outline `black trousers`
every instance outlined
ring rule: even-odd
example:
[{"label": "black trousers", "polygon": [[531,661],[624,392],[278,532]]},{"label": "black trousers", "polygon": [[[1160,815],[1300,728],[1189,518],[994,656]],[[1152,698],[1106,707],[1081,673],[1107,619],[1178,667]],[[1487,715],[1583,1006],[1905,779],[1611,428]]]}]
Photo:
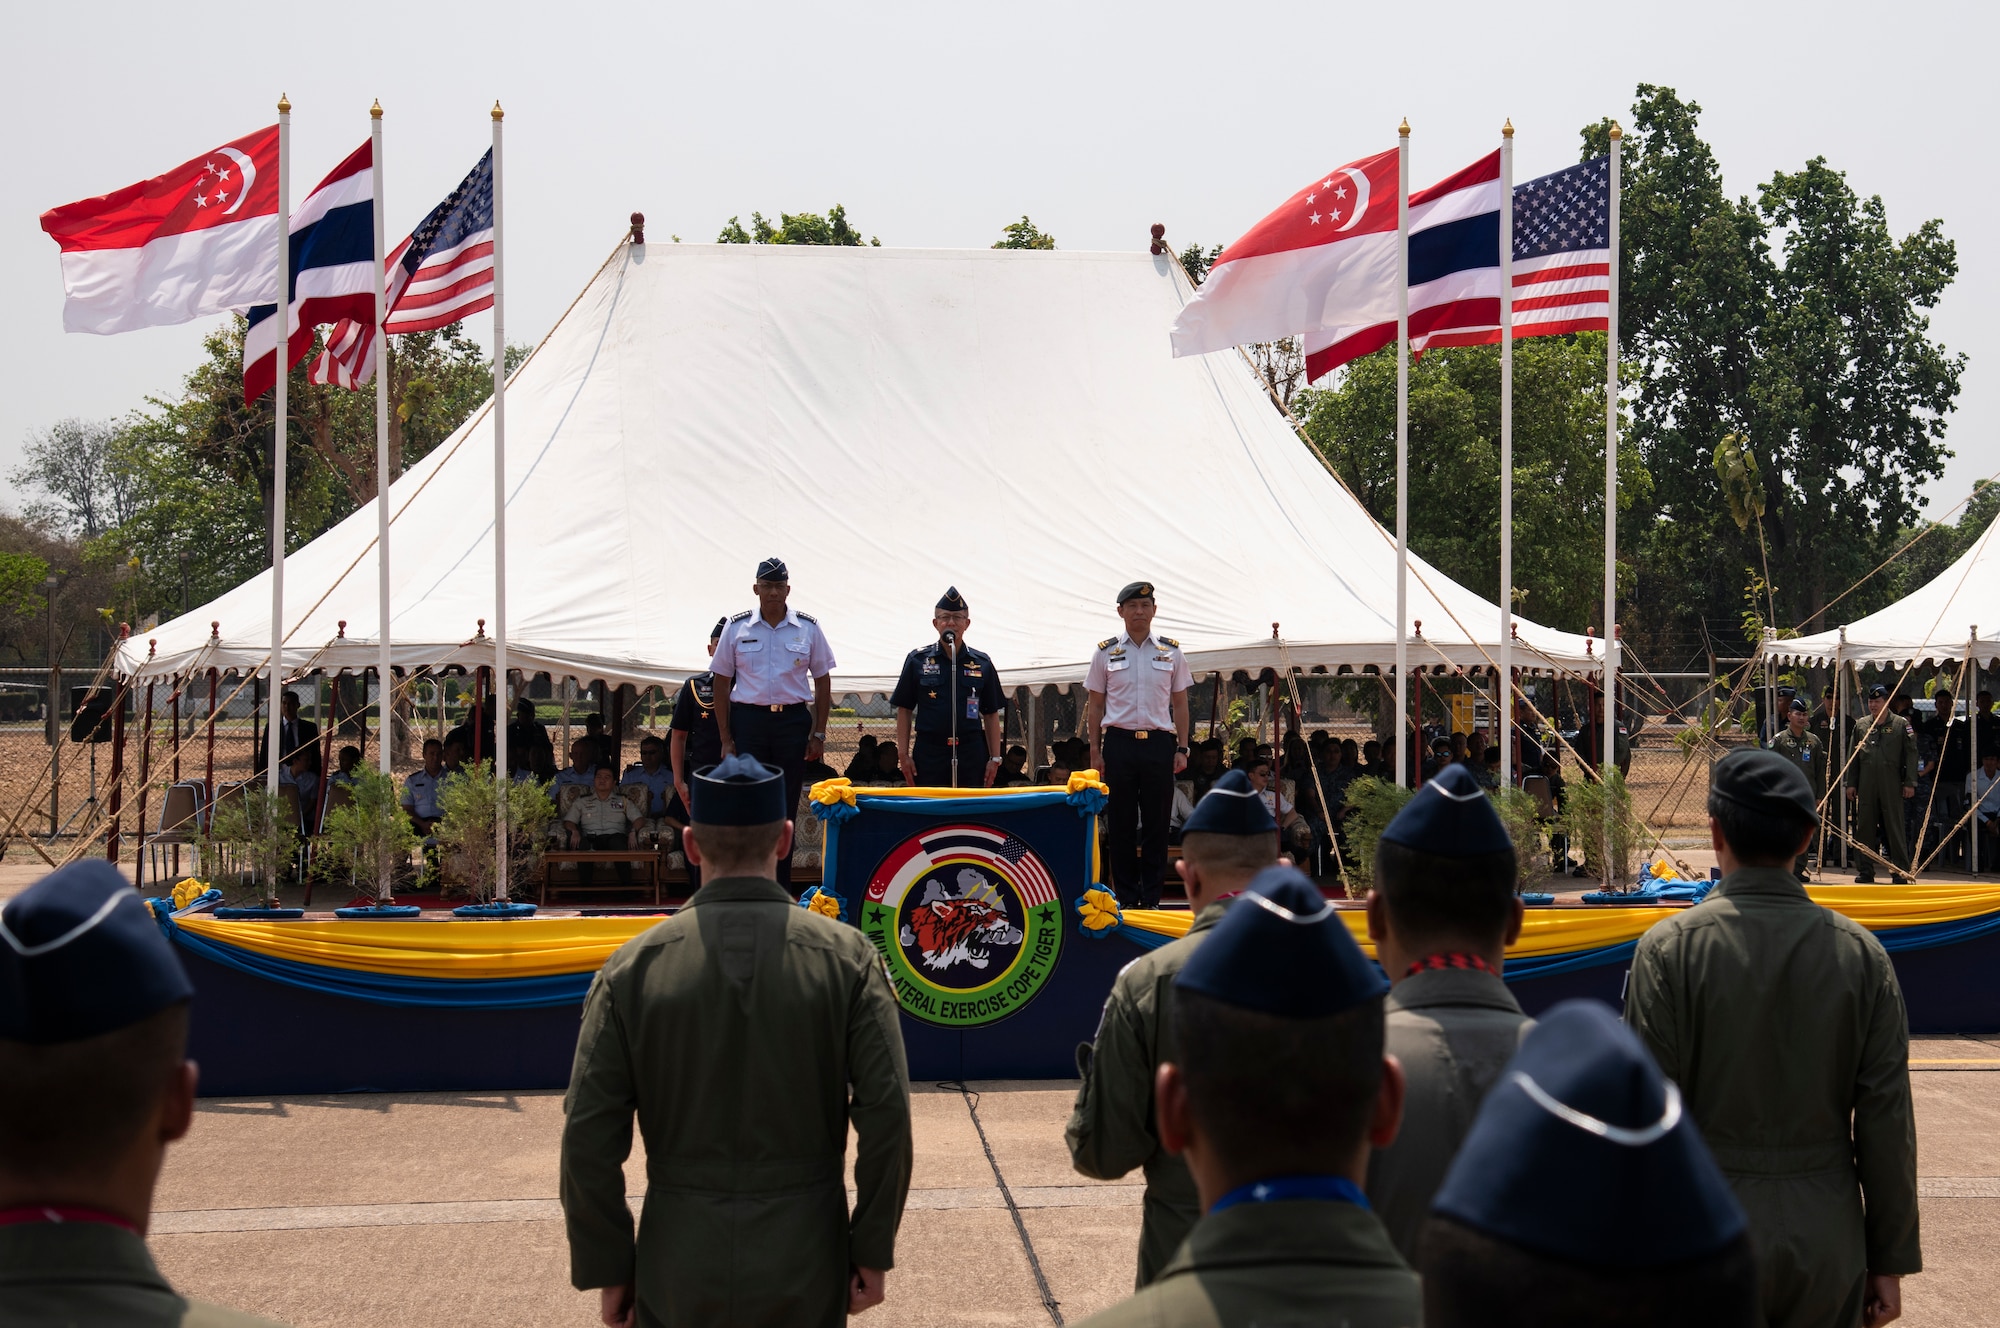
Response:
[{"label": "black trousers", "polygon": [[[583,849],[596,851],[620,851],[629,848],[627,835],[616,833],[597,835],[583,834],[581,838]],[[594,863],[581,862],[577,864],[578,886],[591,886],[594,881]],[[631,865],[628,861],[613,864],[621,884],[631,884]]]},{"label": "black trousers", "polygon": [[[738,753],[748,755],[782,772],[785,783],[787,819],[795,815],[804,780],[804,753],[811,734],[811,708],[805,703],[794,703],[774,711],[770,706],[732,702],[730,709],[731,735]],[[789,854],[777,864],[777,880],[783,885],[791,884],[791,862]]]},{"label": "black trousers", "polygon": [[1176,736],[1172,730],[1155,730],[1143,735],[1107,726],[1102,732],[1103,777],[1109,788],[1107,849],[1115,891],[1122,907],[1156,908],[1160,900],[1168,860],[1169,824],[1173,803]]},{"label": "black trousers", "polygon": [[984,785],[986,764],[989,755],[983,730],[975,728],[969,734],[962,729],[957,750],[959,757],[958,779],[955,784],[951,777],[951,747],[945,734],[915,733],[912,745],[912,758],[920,785],[930,787],[980,787]]}]

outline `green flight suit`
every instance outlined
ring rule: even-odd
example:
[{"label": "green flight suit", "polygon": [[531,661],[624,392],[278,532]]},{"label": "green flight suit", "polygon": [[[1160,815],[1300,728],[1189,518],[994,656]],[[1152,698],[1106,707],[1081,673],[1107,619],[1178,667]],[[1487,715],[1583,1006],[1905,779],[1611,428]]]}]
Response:
[{"label": "green flight suit", "polygon": [[1393,1144],[1371,1154],[1366,1189],[1370,1203],[1404,1260],[1415,1266],[1419,1236],[1434,1197],[1485,1096],[1533,1025],[1501,978],[1472,969],[1439,969],[1420,972],[1396,982],[1386,1001],[1386,1051],[1398,1057],[1407,1081],[1403,1121]]},{"label": "green flight suit", "polygon": [[[1853,726],[1846,786],[1858,791],[1853,834],[1857,843],[1869,849],[1878,849],[1903,873],[1909,872],[1911,858],[1905,829],[1903,788],[1914,788],[1918,778],[1918,753],[1916,736],[1907,718],[1884,711],[1879,723],[1872,717],[1857,718]],[[1872,879],[1876,864],[1863,857],[1858,875]]]},{"label": "green flight suit", "polygon": [[59,1223],[30,1222],[0,1226],[0,1324],[66,1326],[118,1325],[122,1328],[276,1328],[269,1320],[180,1297],[159,1272],[142,1237],[122,1227],[100,1222],[74,1221]]},{"label": "green flight suit", "polygon": [[1331,1201],[1291,1200],[1266,1203],[1244,1203],[1202,1217],[1157,1279],[1126,1300],[1081,1322],[1089,1328],[1249,1328],[1255,1325],[1339,1325],[1343,1328],[1415,1328],[1421,1321],[1420,1279],[1400,1258],[1375,1215],[1358,1205]]},{"label": "green flight suit", "polygon": [[[639,1325],[844,1325],[851,1266],[888,1269],[910,1181],[912,1142],[907,1072],[896,1003],[881,958],[858,930],[805,910],[769,878],[708,880],[682,910],[619,948],[589,989],[566,1105],[560,1183],[575,1287],[587,1289],[636,1283]],[[636,1114],[646,1147],[647,1190],[635,1240],[623,1171]],[[842,1169],[850,1119],[856,1136],[856,1197],[850,1216]]]},{"label": "green flight suit", "polygon": [[[1817,802],[1825,803],[1827,768],[1826,750],[1822,739],[1809,728],[1801,735],[1794,735],[1788,725],[1769,741],[1769,748],[1799,766],[1812,788]],[[1808,854],[1800,854],[1794,864],[1794,872],[1805,873],[1808,865]],[[1899,807],[1897,825],[1901,824]]]},{"label": "green flight suit", "polygon": [[1860,1322],[1865,1273],[1904,1275],[1921,1270],[1914,1119],[1909,1079],[1907,1018],[1893,967],[1881,944],[1862,926],[1815,903],[1784,869],[1751,868],[1724,876],[1703,902],[1653,926],[1637,943],[1624,1015],[1674,1082],[1747,1213],[1759,1267],[1763,1318],[1775,1328],[1850,1328]]},{"label": "green flight suit", "polygon": [[1164,1150],[1156,1135],[1153,1090],[1157,1065],[1171,1058],[1172,982],[1207,933],[1220,919],[1230,901],[1214,901],[1199,912],[1186,936],[1139,957],[1119,972],[1105,1006],[1095,1042],[1078,1048],[1078,1063],[1083,1081],[1064,1135],[1077,1172],[1099,1180],[1114,1180],[1142,1166],[1146,1177],[1135,1286],[1143,1288],[1157,1277],[1201,1215],[1199,1195],[1184,1161]]}]

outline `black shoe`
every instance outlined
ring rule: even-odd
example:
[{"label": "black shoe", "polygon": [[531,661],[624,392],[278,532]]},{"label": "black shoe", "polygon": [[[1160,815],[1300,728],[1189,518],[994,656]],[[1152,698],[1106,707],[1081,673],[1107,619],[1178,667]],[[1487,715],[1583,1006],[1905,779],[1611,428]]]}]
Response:
[{"label": "black shoe", "polygon": [[1859,884],[1872,884],[1876,883],[1875,878],[1872,874],[1858,874],[1854,879],[1854,883]]},{"label": "black shoe", "polygon": [[1803,884],[1811,884],[1811,878],[1809,873],[1804,871],[1795,872],[1796,879]]}]

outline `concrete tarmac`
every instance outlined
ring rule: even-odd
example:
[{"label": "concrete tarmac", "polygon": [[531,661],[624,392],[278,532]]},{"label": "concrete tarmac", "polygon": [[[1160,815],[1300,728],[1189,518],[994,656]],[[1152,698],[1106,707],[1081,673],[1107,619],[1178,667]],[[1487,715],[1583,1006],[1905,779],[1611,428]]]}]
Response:
[{"label": "concrete tarmac", "polygon": [[[387,1325],[594,1325],[597,1297],[571,1289],[556,1188],[562,1101],[557,1093],[376,1095],[201,1100],[192,1134],[169,1154],[150,1241],[164,1271],[183,1291],[306,1328]],[[1048,1325],[1074,1321],[1129,1294],[1139,1225],[1139,1181],[1089,1182],[1071,1171],[1061,1137],[1074,1089],[1069,1083],[997,1082],[914,1088],[915,1175],[885,1305],[861,1320],[870,1325]],[[1913,1045],[1926,1272],[1905,1281],[1905,1323],[1926,1328],[1990,1323],[2000,1287],[2000,1039],[1926,1039]],[[629,1192],[643,1192],[643,1162],[634,1149]]]}]

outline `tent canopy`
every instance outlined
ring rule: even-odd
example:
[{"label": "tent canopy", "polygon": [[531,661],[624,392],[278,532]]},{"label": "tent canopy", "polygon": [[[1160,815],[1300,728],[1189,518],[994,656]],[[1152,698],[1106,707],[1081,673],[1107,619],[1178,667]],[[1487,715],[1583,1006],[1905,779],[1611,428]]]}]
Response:
[{"label": "tent canopy", "polygon": [[1895,666],[1966,661],[1969,653],[1980,667],[1993,667],[2000,656],[2000,521],[1996,519],[1961,557],[1930,582],[1894,604],[1836,630],[1767,643],[1764,653],[1780,663],[1830,664],[1837,658],[1844,663]]},{"label": "tent canopy", "polygon": [[[1166,332],[1193,289],[1171,255],[657,244],[619,247],[511,381],[507,394],[510,665],[529,674],[666,685],[706,668],[706,643],[717,616],[751,607],[754,566],[771,553],[789,562],[795,607],[820,620],[837,654],[836,691],[871,692],[892,688],[907,650],[930,639],[932,604],[955,584],[972,607],[971,643],[991,653],[1009,685],[1079,682],[1095,643],[1119,630],[1113,595],[1135,578],[1158,585],[1158,631],[1179,639],[1196,671],[1394,663],[1394,543],[1286,426],[1239,354],[1174,359]],[[485,408],[392,486],[392,637],[397,668],[490,663],[493,604],[491,415]],[[365,670],[377,663],[376,516],[371,503],[286,559],[286,672]],[[121,647],[121,670],[145,680],[206,668],[260,669],[269,658],[269,572]],[[1498,656],[1499,608],[1411,558],[1412,667],[1484,665]],[[1518,620],[1517,668],[1595,670],[1585,638]]]}]

